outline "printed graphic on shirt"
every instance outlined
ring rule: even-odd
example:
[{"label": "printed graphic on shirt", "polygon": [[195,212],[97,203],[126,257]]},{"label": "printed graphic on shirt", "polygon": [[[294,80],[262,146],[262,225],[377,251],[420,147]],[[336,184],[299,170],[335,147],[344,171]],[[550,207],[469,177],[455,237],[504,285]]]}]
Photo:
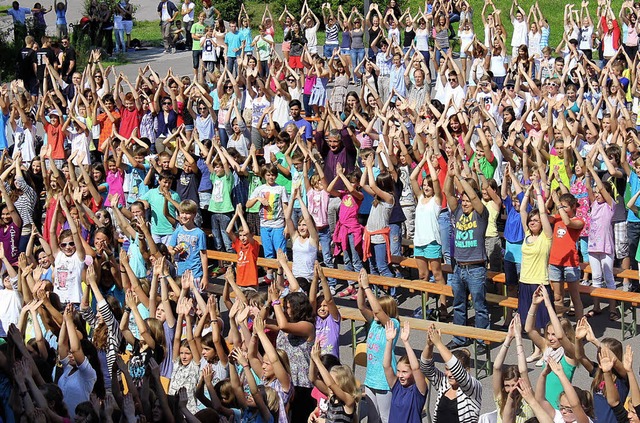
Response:
[{"label": "printed graphic on shirt", "polygon": [[473,248],[478,247],[478,240],[474,238],[474,229],[476,229],[478,225],[477,223],[477,219],[473,219],[473,214],[467,215],[463,214],[460,218],[456,223],[456,230],[455,248]]}]

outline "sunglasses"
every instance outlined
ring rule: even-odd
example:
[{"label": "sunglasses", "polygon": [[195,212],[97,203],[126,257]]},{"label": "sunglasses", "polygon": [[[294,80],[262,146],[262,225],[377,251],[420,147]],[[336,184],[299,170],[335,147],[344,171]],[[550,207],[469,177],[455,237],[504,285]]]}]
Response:
[{"label": "sunglasses", "polygon": [[164,102],[161,104],[166,105],[171,105],[171,102]]},{"label": "sunglasses", "polygon": [[71,247],[75,247],[75,242],[71,241],[72,242],[65,243],[61,243],[60,246],[62,248]]},{"label": "sunglasses", "polygon": [[451,82],[456,82],[458,81],[457,78],[448,78],[448,81]]},{"label": "sunglasses", "polygon": [[198,110],[207,110],[207,108],[205,107],[198,107]]},{"label": "sunglasses", "polygon": [[287,81],[290,82],[295,82],[295,79],[293,78],[288,78]]},{"label": "sunglasses", "polygon": [[230,86],[226,86],[223,88],[227,89],[231,89],[234,87]]},{"label": "sunglasses", "polygon": [[555,83],[548,83],[545,85],[553,87],[557,87],[558,85]]}]

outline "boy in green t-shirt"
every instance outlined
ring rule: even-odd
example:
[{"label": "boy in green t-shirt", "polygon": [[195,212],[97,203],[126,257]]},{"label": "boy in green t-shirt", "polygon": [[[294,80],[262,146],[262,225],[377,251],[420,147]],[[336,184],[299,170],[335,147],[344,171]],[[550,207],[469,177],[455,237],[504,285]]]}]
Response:
[{"label": "boy in green t-shirt", "polygon": [[[213,141],[213,147],[210,151],[206,161],[210,171],[210,178],[213,186],[211,198],[208,209],[211,213],[211,222],[212,234],[214,238],[215,249],[218,251],[234,252],[231,241],[226,232],[226,229],[233,215],[234,209],[232,202],[231,193],[233,188],[234,178],[228,161],[218,141]],[[216,154],[216,158],[212,160],[212,153],[215,148]]]},{"label": "boy in green t-shirt", "polygon": [[201,12],[198,16],[198,22],[194,23],[191,28],[191,34],[193,41],[192,50],[193,66],[194,72],[194,76],[196,76],[199,68],[200,61],[202,57],[202,47],[200,41],[204,37],[206,30],[204,23],[206,16],[205,12]]}]

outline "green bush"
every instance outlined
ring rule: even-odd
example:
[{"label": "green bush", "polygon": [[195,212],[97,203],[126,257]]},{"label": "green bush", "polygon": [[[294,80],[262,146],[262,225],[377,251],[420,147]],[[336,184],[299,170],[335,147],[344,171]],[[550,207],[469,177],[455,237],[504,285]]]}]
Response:
[{"label": "green bush", "polygon": [[0,81],[4,82],[8,82],[12,80],[16,77],[17,65],[20,59],[20,47],[13,42],[13,28],[11,28],[0,32],[0,57],[8,59],[6,60],[0,60]]},{"label": "green bush", "polygon": [[[216,8],[221,12],[221,18],[225,20],[225,21],[236,20],[241,9],[242,0],[216,0],[212,2]],[[195,3],[202,4],[200,0]]]}]

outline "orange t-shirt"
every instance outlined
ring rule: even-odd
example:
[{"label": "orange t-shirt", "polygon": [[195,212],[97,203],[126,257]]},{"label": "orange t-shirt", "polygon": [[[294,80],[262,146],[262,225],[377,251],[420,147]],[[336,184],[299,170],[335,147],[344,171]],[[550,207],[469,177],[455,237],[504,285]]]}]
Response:
[{"label": "orange t-shirt", "polygon": [[65,158],[64,144],[65,134],[62,130],[62,125],[54,126],[47,122],[44,124],[44,128],[47,134],[47,142],[51,147],[51,157],[55,160],[64,160]]},{"label": "orange t-shirt", "polygon": [[121,117],[120,112],[114,109],[111,113],[115,119],[115,122],[111,122],[106,112],[99,115],[96,120],[98,124],[100,124],[101,128],[99,137],[98,148],[99,152],[103,152],[106,141],[113,133],[113,125],[118,125]]},{"label": "orange t-shirt", "polygon": [[579,266],[580,262],[578,254],[577,245],[582,229],[572,229],[567,227],[563,222],[559,214],[554,216],[555,220],[553,227],[553,237],[549,260],[549,264],[559,266],[564,266],[575,267]]},{"label": "orange t-shirt", "polygon": [[242,287],[257,286],[258,284],[258,273],[257,262],[260,246],[257,241],[254,240],[246,244],[242,243],[239,238],[236,238],[232,244],[233,249],[237,252],[238,256],[237,264],[236,279],[237,285]]}]

